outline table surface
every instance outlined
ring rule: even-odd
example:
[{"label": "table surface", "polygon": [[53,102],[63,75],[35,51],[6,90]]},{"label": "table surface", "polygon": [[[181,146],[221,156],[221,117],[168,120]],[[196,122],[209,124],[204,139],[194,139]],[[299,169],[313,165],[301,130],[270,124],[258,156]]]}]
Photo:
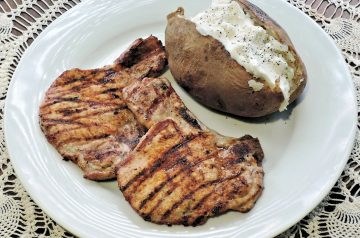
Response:
[{"label": "table surface", "polygon": [[[16,176],[8,156],[4,141],[3,122],[4,105],[8,85],[22,55],[26,49],[41,32],[50,23],[64,12],[78,4],[81,0],[0,0],[0,146],[0,237],[72,237],[74,236],[58,225],[41,210],[30,198]],[[357,133],[355,144],[347,165],[337,183],[319,206],[295,225],[277,237],[360,237],[360,145],[359,133]],[[353,77],[359,104],[360,70],[360,0],[286,0],[291,4],[312,17],[335,41],[337,45],[342,51]]]}]

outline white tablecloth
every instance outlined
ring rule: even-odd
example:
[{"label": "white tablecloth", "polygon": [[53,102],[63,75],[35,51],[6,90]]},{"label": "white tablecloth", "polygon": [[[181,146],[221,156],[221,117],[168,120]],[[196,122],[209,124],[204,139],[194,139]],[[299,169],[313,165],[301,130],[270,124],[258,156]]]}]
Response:
[{"label": "white tablecloth", "polygon": [[[48,0],[44,1],[24,0],[20,1],[10,0],[0,0],[0,237],[72,237],[72,235],[47,216],[30,198],[17,178],[9,159],[4,141],[3,122],[4,104],[8,85],[19,60],[26,49],[42,30],[63,12],[75,6],[80,0]],[[335,186],[318,207],[293,227],[278,237],[351,237],[356,238],[360,237],[360,163],[359,134],[358,132],[354,148],[344,171]],[[360,19],[360,0],[287,0],[292,4],[313,18],[336,42],[338,46],[342,51],[351,71],[356,89],[359,97],[360,67]]]}]

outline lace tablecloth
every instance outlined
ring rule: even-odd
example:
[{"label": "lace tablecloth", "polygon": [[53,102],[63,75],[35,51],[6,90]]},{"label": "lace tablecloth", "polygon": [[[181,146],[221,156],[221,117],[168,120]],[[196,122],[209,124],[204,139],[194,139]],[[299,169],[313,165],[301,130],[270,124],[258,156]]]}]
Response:
[{"label": "lace tablecloth", "polygon": [[[44,213],[30,198],[17,178],[9,159],[4,141],[3,122],[4,104],[8,86],[17,64],[26,49],[42,30],[57,17],[81,1],[78,0],[0,0],[0,237],[74,237],[66,231]],[[318,207],[294,226],[278,237],[360,237],[360,145],[359,132],[357,134],[355,145],[345,169],[335,186]],[[358,96],[359,103],[360,76],[360,0],[288,0],[288,2],[310,16],[331,36],[342,51],[351,71]]]}]

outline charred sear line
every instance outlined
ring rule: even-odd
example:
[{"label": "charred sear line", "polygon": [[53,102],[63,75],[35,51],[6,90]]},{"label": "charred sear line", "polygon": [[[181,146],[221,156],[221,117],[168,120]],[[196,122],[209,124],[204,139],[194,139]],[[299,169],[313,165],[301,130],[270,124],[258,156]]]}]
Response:
[{"label": "charred sear line", "polygon": [[[129,110],[128,109],[127,105],[125,105],[121,107],[116,107],[118,108],[114,109],[113,114],[116,115],[117,115],[125,110]],[[110,109],[109,111],[111,111]]]},{"label": "charred sear line", "polygon": [[64,108],[66,109],[61,109],[57,111],[65,116],[70,116],[74,114],[82,112],[88,110],[84,108],[80,109],[78,108],[72,109]]},{"label": "charred sear line", "polygon": [[56,104],[66,101],[68,102],[72,102],[88,104],[90,106],[118,106],[119,104],[120,103],[110,102],[106,102],[90,100],[81,100],[77,98],[75,99],[69,99],[61,100],[57,100],[52,103],[49,103],[53,105]]},{"label": "charred sear line", "polygon": [[[201,207],[206,200],[212,195],[212,192],[211,192],[207,194],[202,198],[200,200],[193,208],[193,210],[195,210]],[[192,193],[191,196],[193,195]]]},{"label": "charred sear line", "polygon": [[71,88],[72,91],[78,92],[82,89],[81,88],[80,86],[73,86],[75,87]]},{"label": "charred sear line", "polygon": [[79,78],[72,78],[69,80],[65,81],[63,85],[65,85],[63,86],[67,85],[77,82],[86,80],[88,78],[85,76],[83,76]]},{"label": "charred sear line", "polygon": [[114,82],[114,81],[113,77],[106,77],[102,78],[99,82],[101,83],[99,84],[105,84]]},{"label": "charred sear line", "polygon": [[111,95],[113,99],[121,99],[121,97],[117,94],[113,93],[109,94]]},{"label": "charred sear line", "polygon": [[58,124],[71,124],[80,125],[84,125],[83,123],[76,121],[72,120],[58,119],[49,119],[43,118],[42,120],[47,124],[43,126],[47,127],[52,126]]},{"label": "charred sear line", "polygon": [[[84,119],[88,119],[92,117],[99,116],[102,114],[108,113],[113,111],[117,111],[116,115],[120,113],[124,110],[128,110],[127,109],[126,107],[122,108],[120,107],[116,109],[113,108],[111,109],[97,111],[83,115],[79,116],[74,116],[67,120],[61,119],[48,119],[43,116],[47,114],[43,114],[42,119],[44,123],[46,123],[47,124],[43,126],[51,127],[49,126],[57,126],[57,123],[66,124],[75,124],[83,126],[83,127],[74,128],[70,129],[64,128],[64,130],[60,130],[54,133],[55,134],[50,134],[50,136],[54,136],[66,131],[69,132],[73,130],[84,128],[87,128],[93,125],[85,125],[85,124],[78,121],[79,120]],[[48,124],[48,123],[52,123],[53,124]]]},{"label": "charred sear line", "polygon": [[53,100],[52,104],[56,104],[62,102],[76,102],[80,101],[79,97],[72,97],[66,98],[62,98],[58,97],[60,98],[54,98],[54,102]]},{"label": "charred sear line", "polygon": [[101,92],[103,93],[103,94],[116,92],[122,90],[118,88],[110,88],[108,89],[107,89]]},{"label": "charred sear line", "polygon": [[63,141],[59,141],[55,144],[58,146],[62,146],[62,145],[71,143],[76,142],[82,142],[86,141],[88,142],[98,140],[109,138],[110,134],[99,134],[101,135],[97,135],[90,137],[82,137],[81,139],[77,138],[71,138]]},{"label": "charred sear line", "polygon": [[[65,89],[55,88],[56,89],[51,92],[48,92],[47,96],[52,97],[52,95],[58,95],[58,97],[65,96],[71,93],[80,93],[82,89],[87,89],[92,86],[100,87],[98,88],[100,89],[104,87],[104,82],[102,81],[103,77],[99,80],[91,80],[89,77],[88,80],[78,85],[72,87],[72,88],[64,90]],[[125,87],[122,85],[116,85],[118,91],[122,90]],[[102,91],[99,91],[98,94],[106,93],[104,92],[106,90]],[[96,92],[92,92],[90,93],[94,93]]]},{"label": "charred sear line", "polygon": [[182,106],[179,110],[179,113],[184,120],[188,122],[191,126],[197,129],[201,130],[201,128],[197,120],[191,116],[189,114],[187,109],[183,107]]},{"label": "charred sear line", "polygon": [[179,150],[181,148],[185,146],[197,137],[197,135],[189,135],[191,136],[186,136],[180,143],[174,146],[164,153],[163,157],[167,157],[172,154]]},{"label": "charred sear line", "polygon": [[145,174],[145,169],[140,172],[132,179],[126,184],[124,186],[120,186],[120,190],[123,192],[124,192],[130,187],[132,183],[136,181],[137,179]]},{"label": "charred sear line", "polygon": [[168,179],[167,180],[162,182],[161,184],[156,187],[155,188],[143,201],[141,201],[139,208],[140,209],[142,209],[146,204],[146,203],[152,199],[168,182],[172,180],[172,178]]},{"label": "charred sear line", "polygon": [[88,140],[86,139],[93,140],[97,140],[107,138],[111,135],[109,134],[100,134],[102,135],[97,135],[93,137],[87,138],[84,139]]}]

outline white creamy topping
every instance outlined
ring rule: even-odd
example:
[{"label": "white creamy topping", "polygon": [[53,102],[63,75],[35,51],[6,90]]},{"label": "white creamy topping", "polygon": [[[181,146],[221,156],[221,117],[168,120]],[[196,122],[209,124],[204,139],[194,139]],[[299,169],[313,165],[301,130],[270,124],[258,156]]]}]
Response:
[{"label": "white creamy topping", "polygon": [[[196,29],[204,36],[211,36],[221,42],[232,57],[250,73],[255,77],[265,80],[272,89],[278,84],[285,98],[278,111],[284,111],[288,104],[290,93],[290,89],[293,85],[294,69],[288,65],[284,55],[291,61],[295,60],[293,55],[288,50],[288,46],[283,44],[267,33],[267,31],[261,27],[255,25],[251,16],[243,11],[242,6],[235,1],[229,0],[213,0],[211,6],[191,19],[190,20],[196,24]],[[253,88],[255,84],[249,81],[249,86]],[[254,88],[259,88],[258,83]]]},{"label": "white creamy topping", "polygon": [[260,91],[264,86],[264,84],[260,82],[258,82],[252,79],[253,80],[249,80],[248,83],[249,87],[250,87],[255,91]]}]

